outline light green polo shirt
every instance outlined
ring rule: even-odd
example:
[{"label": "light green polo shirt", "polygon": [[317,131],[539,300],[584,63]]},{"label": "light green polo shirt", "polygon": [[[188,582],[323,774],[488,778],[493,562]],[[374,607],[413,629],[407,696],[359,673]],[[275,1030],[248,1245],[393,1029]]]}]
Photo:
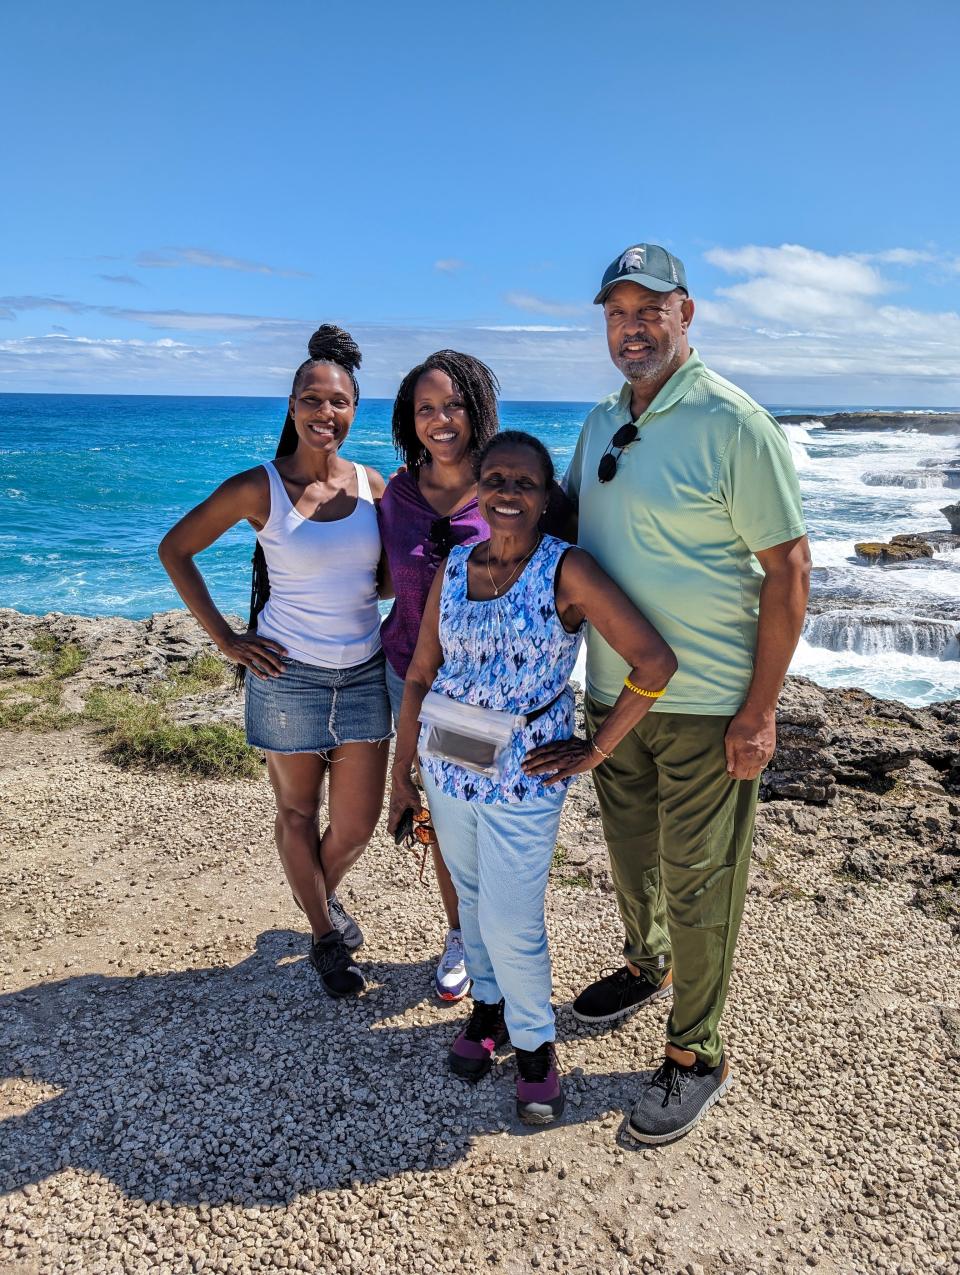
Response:
[{"label": "light green polo shirt", "polygon": [[[653,711],[730,716],[740,708],[752,677],[762,572],[755,553],[805,534],[800,492],[788,442],[780,425],[744,392],[707,368],[693,350],[688,360],[663,387],[638,422],[639,438],[622,453],[614,480],[600,484],[596,467],[616,430],[631,420],[629,384],[597,405],[586,418],[564,484],[579,506],[579,542],[620,586],[672,647],[680,665],[664,696],[653,705]],[[630,668],[592,628],[587,643],[587,690],[600,702],[613,705]]]}]

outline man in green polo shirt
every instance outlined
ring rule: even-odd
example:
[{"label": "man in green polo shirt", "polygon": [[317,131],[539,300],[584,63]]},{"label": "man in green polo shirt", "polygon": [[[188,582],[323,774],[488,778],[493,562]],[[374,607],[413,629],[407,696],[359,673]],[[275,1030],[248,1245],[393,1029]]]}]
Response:
[{"label": "man in green polo shirt", "polygon": [[[657,244],[631,246],[608,267],[595,302],[603,305],[610,356],[627,380],[622,389],[597,405],[585,421],[564,485],[579,508],[579,540],[655,626],[677,654],[679,669],[652,710],[593,773],[625,935],[625,966],[587,987],[574,1002],[574,1015],[588,1023],[609,1023],[658,998],[673,994],[664,1063],[646,1076],[627,1129],[641,1143],[669,1142],[685,1134],[732,1083],[719,1028],[744,901],[760,772],[775,752],[775,704],[802,627],[808,588],[810,557],[796,476],[785,435],[775,420],[746,394],[707,368],[688,342],[694,308],[682,263]],[[587,632],[587,725],[592,736],[620,694],[628,668],[597,632]]]}]

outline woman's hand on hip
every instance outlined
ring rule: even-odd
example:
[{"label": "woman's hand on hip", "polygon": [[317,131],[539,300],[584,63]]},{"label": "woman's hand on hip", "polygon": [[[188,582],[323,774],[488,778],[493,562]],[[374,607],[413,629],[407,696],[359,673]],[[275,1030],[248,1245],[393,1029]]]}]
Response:
[{"label": "woman's hand on hip", "polygon": [[280,675],[284,672],[283,658],[287,651],[275,641],[259,637],[254,631],[248,631],[242,634],[233,634],[220,645],[221,652],[232,662],[243,666],[256,676],[263,680]]},{"label": "woman's hand on hip", "polygon": [[572,776],[592,770],[604,758],[591,741],[573,736],[567,739],[553,741],[528,751],[521,767],[526,776],[539,776],[545,785],[554,784]]}]

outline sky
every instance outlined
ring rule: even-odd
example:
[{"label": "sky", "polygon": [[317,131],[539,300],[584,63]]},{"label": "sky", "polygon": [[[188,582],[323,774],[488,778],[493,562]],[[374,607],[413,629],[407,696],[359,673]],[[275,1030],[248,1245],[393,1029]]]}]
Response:
[{"label": "sky", "polygon": [[509,399],[595,400],[618,386],[593,298],[605,266],[632,243],[659,242],[683,259],[697,307],[692,339],[709,364],[765,403],[960,406],[960,165],[955,161],[960,109],[956,69],[960,8],[954,0],[902,4],[810,0],[802,6],[693,0],[683,6],[610,3],[329,3],[295,0],[165,0],[159,5],[48,0],[0,9],[0,392],[284,395],[314,326],[332,321],[350,329],[365,352],[360,384],[366,396],[392,396],[403,373],[437,347],[460,348],[488,360]]}]

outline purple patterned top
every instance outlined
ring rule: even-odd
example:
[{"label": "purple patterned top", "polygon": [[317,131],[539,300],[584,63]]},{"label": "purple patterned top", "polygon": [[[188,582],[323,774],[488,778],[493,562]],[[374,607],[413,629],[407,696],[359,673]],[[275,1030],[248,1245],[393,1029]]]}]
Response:
[{"label": "purple patterned top", "polygon": [[[393,608],[381,628],[382,647],[393,670],[399,677],[405,677],[414,651],[428,594],[439,564],[452,545],[470,545],[490,537],[488,525],[481,515],[475,497],[448,518],[442,518],[423,496],[413,474],[406,470],[390,480],[379,504],[380,531],[394,586],[395,598]],[[429,534],[434,523],[439,523],[438,534],[449,528],[446,546],[431,541]]]}]

